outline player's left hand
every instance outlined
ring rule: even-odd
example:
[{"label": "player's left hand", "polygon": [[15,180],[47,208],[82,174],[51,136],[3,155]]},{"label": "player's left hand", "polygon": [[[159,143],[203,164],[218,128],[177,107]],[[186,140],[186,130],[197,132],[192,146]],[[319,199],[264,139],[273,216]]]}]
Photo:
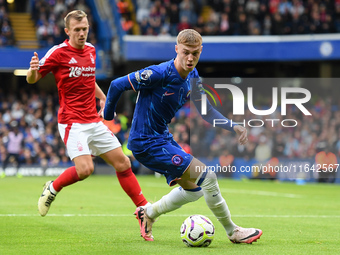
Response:
[{"label": "player's left hand", "polygon": [[[101,107],[98,113],[101,118],[104,119],[104,114],[105,104],[105,100],[103,101],[104,100],[100,100],[100,107]],[[114,112],[114,119],[116,116],[116,112]],[[101,103],[104,102],[103,104]]]},{"label": "player's left hand", "polygon": [[237,125],[233,127],[234,130],[238,136],[238,141],[240,145],[245,145],[248,141],[247,133],[247,129],[245,127],[238,125]]},{"label": "player's left hand", "polygon": [[105,101],[106,100],[99,100],[100,108],[99,113],[98,111],[99,116],[103,118],[104,116]]}]

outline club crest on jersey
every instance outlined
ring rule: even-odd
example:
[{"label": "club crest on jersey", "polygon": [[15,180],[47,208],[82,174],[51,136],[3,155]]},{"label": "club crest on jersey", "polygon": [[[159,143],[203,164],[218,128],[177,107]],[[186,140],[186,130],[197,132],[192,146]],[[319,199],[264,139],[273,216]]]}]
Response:
[{"label": "club crest on jersey", "polygon": [[135,77],[138,82],[141,82],[140,76],[138,71],[136,72],[135,73]]},{"label": "club crest on jersey", "polygon": [[141,79],[144,80],[148,80],[149,78],[153,73],[151,70],[144,70],[141,74]]},{"label": "club crest on jersey", "polygon": [[179,154],[178,156],[177,154],[173,156],[172,159],[172,163],[176,166],[178,166],[182,164],[183,160],[183,159]]},{"label": "club crest on jersey", "polygon": [[93,56],[91,52],[90,55],[90,56],[92,64],[95,64],[95,61]]}]

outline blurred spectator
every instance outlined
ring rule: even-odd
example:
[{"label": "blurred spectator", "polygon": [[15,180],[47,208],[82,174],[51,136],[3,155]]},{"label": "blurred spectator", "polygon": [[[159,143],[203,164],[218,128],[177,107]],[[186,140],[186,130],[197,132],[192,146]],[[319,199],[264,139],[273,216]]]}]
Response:
[{"label": "blurred spectator", "polygon": [[190,0],[183,0],[179,5],[179,11],[180,21],[184,15],[185,16],[186,16],[189,24],[195,24],[197,20],[197,17],[194,8],[193,2]]},{"label": "blurred spectator", "polygon": [[128,34],[132,34],[132,31],[134,23],[133,21],[127,18],[127,16],[122,16],[121,19],[121,25],[124,31]]},{"label": "blurred spectator", "polygon": [[317,171],[316,172],[318,175],[318,182],[325,183],[335,183],[337,164],[338,162],[335,154],[329,151],[329,150],[328,146],[325,150],[326,151],[321,151],[316,154],[315,159],[315,166]]},{"label": "blurred spectator", "polygon": [[220,24],[219,29],[219,34],[222,35],[227,35],[231,32],[230,31],[229,16],[225,13],[224,12],[221,16]]},{"label": "blurred spectator", "polygon": [[219,31],[219,19],[217,13],[212,11],[209,16],[208,21],[205,23],[204,28],[204,34],[207,35],[217,35]]},{"label": "blurred spectator", "polygon": [[2,168],[5,169],[10,161],[13,165],[14,161],[16,164],[17,170],[20,166],[20,154],[22,151],[23,145],[23,141],[24,137],[22,133],[19,132],[18,122],[13,120],[10,124],[12,129],[13,130],[8,133],[7,139],[6,137],[7,143],[7,155],[3,162]]},{"label": "blurred spectator", "polygon": [[182,16],[179,25],[178,23],[177,31],[182,31],[182,30],[191,28],[191,25],[190,24],[187,16]]},{"label": "blurred spectator", "polygon": [[2,45],[7,46],[14,45],[14,35],[8,19],[3,19],[1,23],[0,40],[0,46]]},{"label": "blurred spectator", "polygon": [[271,149],[268,143],[267,139],[265,135],[261,135],[259,139],[259,143],[255,149],[255,159],[259,162],[265,162],[270,159],[272,155],[271,153]]},{"label": "blurred spectator", "polygon": [[143,19],[149,17],[150,9],[150,4],[151,6],[150,0],[137,0],[137,6],[136,19],[138,23],[142,23]]},{"label": "blurred spectator", "polygon": [[248,23],[246,14],[242,12],[243,13],[239,13],[237,22],[234,25],[234,35],[247,35],[248,33]]},{"label": "blurred spectator", "polygon": [[[178,30],[178,25],[180,22],[179,12],[177,4],[173,3],[174,4],[171,4],[169,9],[167,10],[167,14],[169,18],[170,28],[170,33],[172,36],[176,36],[177,35],[179,31]],[[340,11],[340,8],[339,9]],[[340,21],[339,22],[340,24]],[[340,28],[340,25],[339,26]]]},{"label": "blurred spectator", "polygon": [[285,143],[283,139],[283,135],[279,133],[275,136],[273,146],[273,156],[276,157],[283,157],[284,155]]}]

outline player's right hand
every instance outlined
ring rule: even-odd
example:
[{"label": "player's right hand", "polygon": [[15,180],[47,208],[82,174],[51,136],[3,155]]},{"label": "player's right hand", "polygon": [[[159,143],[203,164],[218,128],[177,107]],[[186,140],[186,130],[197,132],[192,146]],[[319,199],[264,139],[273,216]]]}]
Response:
[{"label": "player's right hand", "polygon": [[244,145],[248,142],[247,133],[247,129],[244,127],[239,125],[235,125],[233,128],[236,133],[238,136],[238,141],[240,145]]},{"label": "player's right hand", "polygon": [[39,70],[39,60],[37,52],[34,52],[34,56],[31,58],[30,65],[30,69],[33,70]]}]

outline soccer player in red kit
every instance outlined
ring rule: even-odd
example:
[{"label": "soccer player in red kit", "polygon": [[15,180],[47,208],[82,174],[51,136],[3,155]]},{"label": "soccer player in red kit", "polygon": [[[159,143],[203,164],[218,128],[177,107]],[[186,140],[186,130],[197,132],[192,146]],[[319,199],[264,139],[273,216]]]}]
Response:
[{"label": "soccer player in red kit", "polygon": [[[58,127],[60,135],[66,146],[69,155],[76,165],[66,169],[62,174],[53,181],[48,181],[45,185],[41,196],[38,202],[38,209],[41,216],[46,215],[57,194],[62,188],[87,178],[94,171],[94,167],[91,155],[99,156],[116,169],[118,179],[123,189],[130,197],[136,206],[141,206],[148,203],[143,194],[139,184],[131,169],[130,159],[124,155],[119,142],[115,136],[99,119],[105,105],[106,96],[95,81],[95,66],[96,52],[94,46],[86,41],[89,30],[89,26],[86,13],[80,10],[76,10],[67,14],[64,19],[65,25],[65,33],[70,37],[59,45],[52,47],[40,61],[35,51],[30,63],[30,68],[27,73],[27,82],[31,84],[36,82],[50,72],[54,74],[58,90],[59,98]],[[96,107],[96,96],[100,101],[101,108],[98,114]]]}]

